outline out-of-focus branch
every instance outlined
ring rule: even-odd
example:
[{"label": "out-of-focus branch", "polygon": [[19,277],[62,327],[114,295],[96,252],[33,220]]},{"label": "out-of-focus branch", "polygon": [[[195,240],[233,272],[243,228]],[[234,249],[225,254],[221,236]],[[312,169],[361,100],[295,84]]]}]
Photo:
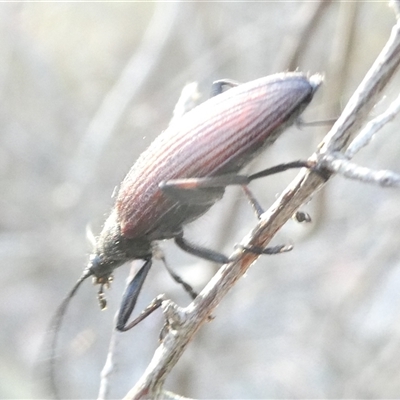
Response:
[{"label": "out-of-focus branch", "polygon": [[369,168],[360,166],[349,161],[359,151],[364,147],[368,145],[373,137],[382,127],[395,118],[400,111],[400,94],[391,104],[386,111],[366,124],[366,125],[351,143],[344,155],[341,153],[334,153],[328,154],[320,160],[321,166],[333,172],[338,173],[350,179],[354,179],[366,183],[370,183],[385,187],[400,187],[400,175],[388,170],[373,170]]},{"label": "out-of-focus branch", "polygon": [[400,111],[400,94],[391,104],[387,110],[383,113],[369,122],[361,132],[357,136],[350,145],[346,152],[345,151],[345,156],[350,159],[354,157],[354,155],[369,143],[377,132],[390,121],[393,120]]},{"label": "out-of-focus branch", "polygon": [[[244,238],[240,246],[231,256],[232,262],[221,267],[197,298],[187,308],[181,308],[170,301],[164,301],[162,306],[167,321],[168,331],[163,339],[146,371],[131,391],[126,395],[125,399],[158,398],[162,397],[163,384],[168,374],[176,363],[195,334],[222,299],[235,283],[249,268],[259,256],[242,250],[243,248],[260,247],[266,247],[275,234],[291,217],[297,209],[325,184],[333,172],[328,170],[325,175],[314,171],[302,170],[267,212],[263,214],[258,224],[249,235]],[[318,150],[310,159],[315,161],[318,170],[320,160],[330,155],[345,149],[355,136],[360,128],[365,122],[366,117],[400,64],[400,22],[393,27],[389,40],[362,82],[349,101],[342,114],[323,141]]]},{"label": "out-of-focus branch", "polygon": [[328,134],[324,139],[321,145],[320,154],[344,150],[354,138],[364,122],[366,117],[380,96],[383,88],[388,82],[398,67],[398,60],[400,52],[400,35],[399,30],[400,23],[398,22],[392,29],[389,40],[359,86],[350,99],[342,113]]},{"label": "out-of-focus branch", "polygon": [[296,70],[299,66],[299,61],[310,43],[310,39],[318,24],[332,0],[321,0],[314,2],[304,2],[294,20],[291,24],[290,34],[284,40],[280,54],[276,63],[278,71],[283,70]]},{"label": "out-of-focus branch", "polygon": [[400,187],[400,175],[388,170],[373,170],[369,168],[360,166],[350,162],[339,155],[334,154],[332,155],[328,155],[321,160],[320,165],[332,172],[338,173],[347,178],[362,181],[360,182],[375,184],[384,187]]},{"label": "out-of-focus branch", "polygon": [[382,127],[395,118],[400,111],[400,94],[391,104],[386,111],[366,124],[366,125],[353,140],[344,154],[333,152],[325,155],[320,161],[320,166],[332,172],[338,173],[350,179],[358,180],[367,183],[375,184],[384,187],[400,187],[400,175],[388,170],[373,170],[369,168],[360,166],[349,161],[359,151],[370,143],[373,137]]},{"label": "out-of-focus branch", "polygon": [[[341,100],[348,83],[349,70],[352,63],[350,61],[352,52],[355,47],[355,33],[357,30],[357,25],[356,21],[360,13],[361,4],[357,2],[337,2],[336,6],[337,10],[337,15],[333,34],[332,41],[329,45],[329,50],[327,53],[328,61],[326,71],[327,79],[330,83],[323,92],[323,98],[321,99],[322,109],[322,115],[327,116],[337,116],[341,111]],[[312,212],[314,222],[308,230],[303,233],[308,237],[316,232],[324,222],[326,218],[327,197],[325,190],[321,190],[314,199]],[[314,144],[317,144],[321,137],[315,138]]]},{"label": "out-of-focus branch", "polygon": [[70,179],[79,184],[79,189],[83,189],[94,173],[103,151],[127,107],[145,84],[157,65],[172,33],[178,13],[179,3],[175,2],[156,3],[155,11],[139,47],[128,62],[115,84],[104,98],[96,113],[90,123],[87,130],[80,143],[76,156],[71,163]]},{"label": "out-of-focus branch", "polygon": [[[107,399],[111,387],[110,382],[112,376],[116,369],[115,365],[116,363],[115,358],[116,350],[118,346],[118,332],[114,330],[112,333],[112,336],[110,342],[106,361],[101,373],[100,387],[97,399],[99,400],[103,400]],[[114,326],[115,326],[117,318],[114,318]]]}]

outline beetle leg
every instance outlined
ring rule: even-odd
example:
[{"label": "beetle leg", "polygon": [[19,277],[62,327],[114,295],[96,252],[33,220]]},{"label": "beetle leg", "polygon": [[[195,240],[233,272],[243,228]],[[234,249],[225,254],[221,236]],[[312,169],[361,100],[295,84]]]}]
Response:
[{"label": "beetle leg", "polygon": [[[260,219],[262,214],[264,213],[264,211],[262,207],[250,190],[247,185],[242,185],[242,188],[248,199],[252,207],[256,214],[258,219]],[[301,223],[309,223],[312,221],[310,215],[307,213],[303,211],[296,211],[296,212],[293,216],[293,218],[296,222]]]},{"label": "beetle leg", "polygon": [[268,247],[264,248],[255,246],[249,247],[244,246],[240,245],[235,246],[241,248],[245,251],[261,255],[269,255],[278,254],[291,251],[294,247],[291,245],[280,245]]},{"label": "beetle leg", "polygon": [[262,214],[265,212],[260,204],[256,199],[253,194],[250,190],[247,185],[242,185],[242,188],[248,199],[252,207],[256,214],[258,219],[260,219]]},{"label": "beetle leg", "polygon": [[164,256],[163,255],[160,257],[163,262],[165,267],[170,275],[178,284],[182,285],[185,290],[190,296],[193,300],[197,297],[198,293],[192,288],[192,286],[187,283],[178,275],[171,269],[166,260]]},{"label": "beetle leg", "polygon": [[161,294],[154,298],[152,302],[146,307],[146,309],[142,311],[140,315],[128,324],[120,327],[116,326],[118,330],[124,332],[129,330],[135,326],[160,307],[165,299],[165,295]]},{"label": "beetle leg", "polygon": [[182,235],[181,235],[174,238],[176,244],[183,250],[191,254],[210,261],[220,264],[225,264],[229,262],[229,258],[222,254],[209,249],[204,248],[194,244],[184,239]]},{"label": "beetle leg", "polygon": [[[275,173],[282,172],[288,169],[295,168],[300,168],[304,167],[308,168],[312,168],[313,164],[307,161],[297,161],[289,163],[281,164],[276,166],[259,172],[251,175],[248,177],[249,181],[270,175]],[[297,222],[301,223],[305,222],[307,223],[311,222],[311,218],[309,214],[305,212],[301,211],[297,211],[293,217]],[[259,208],[255,198],[252,196],[247,187],[247,193],[245,188],[244,190],[249,200],[256,212],[259,219],[263,208]]]},{"label": "beetle leg", "polygon": [[227,79],[222,79],[213,82],[211,89],[210,97],[214,97],[219,94],[223,93],[224,89],[225,86],[230,88],[235,87],[239,85],[239,83],[233,80]]},{"label": "beetle leg", "polygon": [[[309,161],[298,160],[293,162],[279,164],[275,166],[247,176],[238,174],[225,174],[216,176],[208,177],[177,179],[166,181],[162,181],[159,185],[160,189],[166,194],[177,199],[181,198],[191,203],[192,197],[194,202],[201,204],[207,201],[211,203],[215,202],[215,197],[221,193],[217,190],[213,191],[210,189],[220,189],[230,185],[246,185],[254,180],[291,169],[304,168],[313,168],[314,164]],[[200,200],[196,201],[195,197],[200,196]],[[197,192],[192,195],[189,192]]]},{"label": "beetle leg", "polygon": [[303,223],[308,223],[312,222],[311,216],[306,212],[302,211],[298,211],[294,214],[293,218],[296,222]]},{"label": "beetle leg", "polygon": [[275,166],[261,171],[257,173],[252,174],[248,176],[248,180],[251,181],[259,178],[264,177],[275,174],[276,173],[283,172],[290,169],[305,168],[306,168],[310,169],[314,167],[314,163],[307,161],[298,160],[298,161],[291,162],[287,163],[279,164]]},{"label": "beetle leg", "polygon": [[225,187],[231,185],[241,185],[243,189],[258,217],[263,213],[263,209],[251,193],[247,186],[251,181],[291,169],[298,168],[313,168],[313,162],[299,160],[293,162],[280,164],[275,166],[247,176],[238,174],[226,174],[217,176],[196,178],[175,179],[167,181],[162,181],[159,185],[160,189],[168,196],[182,203],[197,205],[213,204],[222,197]]},{"label": "beetle leg", "polygon": [[[129,283],[123,295],[121,306],[118,315],[117,320],[116,329],[120,331],[125,331],[129,329],[134,325],[131,326],[132,323],[126,326],[128,320],[134,308],[141,289],[152,264],[151,258],[146,259],[144,264],[139,271],[135,276]],[[146,314],[147,317],[152,311]],[[138,320],[135,325],[139,322]],[[145,317],[141,318],[144,319]]]},{"label": "beetle leg", "polygon": [[[313,163],[301,160],[288,163],[284,163],[248,176],[236,174],[228,174],[212,177],[181,179],[177,179],[161,182],[159,186],[165,193],[178,200],[190,203],[199,204],[214,203],[216,194],[222,195],[223,192],[213,191],[211,189],[220,189],[230,185],[241,185],[259,219],[264,210],[247,187],[247,184],[253,180],[291,169],[298,168],[313,168]],[[175,241],[178,246],[185,251],[201,258],[222,264],[229,262],[228,258],[221,254],[194,244],[189,242],[181,235],[175,237]],[[292,247],[283,245],[264,249],[255,249],[254,252],[258,254],[275,254],[291,250]],[[247,250],[253,251],[251,248]]]},{"label": "beetle leg", "polygon": [[[238,174],[226,174],[217,176],[196,178],[175,179],[167,181],[162,181],[159,185],[160,189],[167,195],[182,203],[195,204],[213,204],[222,197],[224,187],[231,185],[248,185],[251,181],[291,169],[304,167],[309,168],[313,168],[313,163],[299,160],[293,162],[280,164],[275,166],[247,176]],[[257,202],[253,196],[245,191],[258,217],[262,214],[262,208]]]}]

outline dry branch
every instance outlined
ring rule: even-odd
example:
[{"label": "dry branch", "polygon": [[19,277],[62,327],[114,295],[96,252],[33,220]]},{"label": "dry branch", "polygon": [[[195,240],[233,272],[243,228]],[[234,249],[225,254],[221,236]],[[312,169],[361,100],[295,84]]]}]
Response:
[{"label": "dry branch", "polygon": [[[314,154],[309,158],[316,163],[315,171],[302,170],[267,212],[263,214],[258,224],[248,236],[240,243],[245,247],[266,247],[275,234],[291,217],[297,209],[322,187],[334,172],[333,162],[338,159],[337,152],[344,151],[363,125],[370,111],[381,95],[383,90],[400,64],[400,22],[393,27],[390,38],[375,62],[350,100],[339,118]],[[257,255],[244,251],[239,247],[231,256],[232,262],[221,267],[197,298],[187,308],[181,308],[170,301],[164,301],[162,306],[167,322],[168,330],[144,374],[134,387],[130,390],[124,399],[159,398],[164,396],[163,387],[166,377],[178,360],[197,331],[235,283],[257,259]]]}]

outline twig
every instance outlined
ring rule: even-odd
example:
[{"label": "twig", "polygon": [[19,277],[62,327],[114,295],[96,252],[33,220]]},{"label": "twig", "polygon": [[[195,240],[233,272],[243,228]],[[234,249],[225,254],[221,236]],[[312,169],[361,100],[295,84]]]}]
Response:
[{"label": "twig", "polygon": [[342,113],[328,134],[322,142],[320,152],[321,154],[343,150],[354,138],[368,114],[376,102],[382,91],[398,67],[398,60],[400,52],[400,23],[399,22],[392,28],[391,34],[387,43],[381,52],[359,86],[350,99]]},{"label": "twig", "polygon": [[338,173],[347,178],[361,181],[365,183],[370,183],[385,187],[400,187],[400,175],[388,170],[373,170],[369,168],[360,166],[349,161],[359,151],[364,147],[368,145],[373,137],[382,127],[395,118],[400,111],[400,94],[390,105],[386,111],[368,123],[354,139],[349,146],[344,155],[341,153],[333,153],[325,155],[320,161],[320,166],[327,169],[332,172]]},{"label": "twig", "polygon": [[335,154],[333,155],[329,155],[320,160],[320,165],[332,172],[338,173],[347,178],[358,180],[365,183],[370,183],[385,187],[400,187],[400,175],[388,170],[373,170],[369,168],[360,166],[350,162],[346,159],[342,158]]},{"label": "twig", "polygon": [[[351,56],[352,52],[356,46],[355,42],[357,27],[356,21],[361,7],[360,3],[356,2],[341,2],[337,4],[337,14],[333,34],[332,41],[328,46],[328,51],[326,54],[328,61],[326,71],[327,80],[333,84],[328,84],[323,93],[320,103],[323,105],[320,111],[321,115],[330,115],[335,116],[339,115],[342,109],[340,102],[347,85],[351,62]],[[312,212],[314,222],[309,229],[303,231],[302,239],[312,236],[323,225],[327,215],[326,211],[328,199],[326,191],[323,188],[314,199]],[[317,144],[321,137],[315,137],[312,146]]]},{"label": "twig", "polygon": [[[98,400],[103,400],[108,398],[109,391],[110,385],[110,378],[115,370],[115,356],[119,342],[118,341],[118,332],[114,329],[112,332],[112,334],[105,364],[101,372],[100,388],[99,389]],[[116,323],[116,316],[114,319],[114,327]]]},{"label": "twig", "polygon": [[354,157],[355,154],[368,144],[376,133],[384,126],[389,122],[395,118],[400,111],[400,94],[390,105],[388,109],[383,113],[368,123],[357,136],[350,145],[346,152],[345,151],[345,156],[350,159]]},{"label": "twig", "polygon": [[[161,344],[156,351],[152,360],[142,377],[124,399],[158,398],[162,397],[162,390],[165,379],[184,351],[190,341],[201,326],[233,285],[249,268],[259,256],[237,249],[231,256],[232,262],[221,267],[197,298],[187,308],[181,308],[169,301],[163,302],[163,308],[169,329]],[[400,63],[400,24],[398,23],[393,29],[388,42],[355,93],[350,100],[343,113],[324,140],[318,152],[313,155],[310,159],[317,161],[336,151],[343,150],[356,134],[383,89],[395,72]],[[330,175],[329,173],[324,177],[314,171],[302,170],[267,212],[263,214],[257,226],[242,242],[243,248],[260,247],[266,247],[269,242],[275,234],[291,217],[297,209],[325,184]]]}]

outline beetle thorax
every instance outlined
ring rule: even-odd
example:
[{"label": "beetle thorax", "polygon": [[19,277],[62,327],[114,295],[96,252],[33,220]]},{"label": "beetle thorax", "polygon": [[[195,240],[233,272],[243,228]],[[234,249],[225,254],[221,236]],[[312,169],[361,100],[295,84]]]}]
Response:
[{"label": "beetle thorax", "polygon": [[94,251],[90,258],[89,267],[95,277],[101,277],[109,276],[114,269],[131,260],[145,258],[151,256],[151,243],[147,238],[135,239],[131,239],[124,237],[121,233],[120,225],[118,221],[116,212],[114,209],[105,223],[100,235],[96,239],[96,243]]}]

